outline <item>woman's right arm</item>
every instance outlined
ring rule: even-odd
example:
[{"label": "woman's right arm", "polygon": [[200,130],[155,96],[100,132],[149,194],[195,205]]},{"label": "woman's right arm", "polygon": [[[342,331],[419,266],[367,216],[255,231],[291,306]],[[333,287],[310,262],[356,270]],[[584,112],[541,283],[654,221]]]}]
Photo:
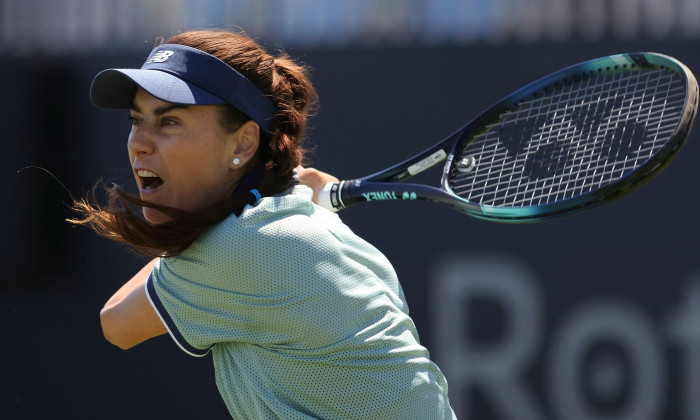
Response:
[{"label": "woman's right arm", "polygon": [[148,299],[145,288],[145,284],[154,267],[157,260],[155,259],[150,262],[116,292],[106,303],[100,313],[100,317],[103,333],[106,339],[113,344],[123,349],[128,349],[150,338],[166,333],[167,331],[161,320]]}]

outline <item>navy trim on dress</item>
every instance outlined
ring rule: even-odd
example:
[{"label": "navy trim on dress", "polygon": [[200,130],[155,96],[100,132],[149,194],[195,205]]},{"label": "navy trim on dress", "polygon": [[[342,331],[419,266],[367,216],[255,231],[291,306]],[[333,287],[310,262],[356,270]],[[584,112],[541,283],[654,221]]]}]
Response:
[{"label": "navy trim on dress", "polygon": [[182,350],[191,355],[197,357],[201,357],[206,355],[210,349],[199,349],[189,344],[181,334],[159,298],[154,288],[152,274],[150,274],[146,282],[146,293],[149,300],[171,336],[176,343]]}]

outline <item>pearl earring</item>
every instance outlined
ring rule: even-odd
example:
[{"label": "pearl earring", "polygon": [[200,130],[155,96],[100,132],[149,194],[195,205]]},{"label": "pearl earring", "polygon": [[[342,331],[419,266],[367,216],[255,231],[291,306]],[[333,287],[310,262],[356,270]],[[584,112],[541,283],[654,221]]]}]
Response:
[{"label": "pearl earring", "polygon": [[240,163],[240,159],[236,157],[237,158],[234,158],[232,162],[234,164],[232,165],[238,166]]}]

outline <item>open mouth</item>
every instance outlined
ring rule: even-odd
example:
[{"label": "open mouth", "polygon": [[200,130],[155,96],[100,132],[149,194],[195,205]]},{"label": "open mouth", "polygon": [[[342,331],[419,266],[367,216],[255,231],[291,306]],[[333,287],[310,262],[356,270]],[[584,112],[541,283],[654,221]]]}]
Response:
[{"label": "open mouth", "polygon": [[138,170],[137,173],[140,182],[140,186],[142,190],[151,190],[160,187],[164,183],[162,179],[156,174],[150,171],[146,170]]}]

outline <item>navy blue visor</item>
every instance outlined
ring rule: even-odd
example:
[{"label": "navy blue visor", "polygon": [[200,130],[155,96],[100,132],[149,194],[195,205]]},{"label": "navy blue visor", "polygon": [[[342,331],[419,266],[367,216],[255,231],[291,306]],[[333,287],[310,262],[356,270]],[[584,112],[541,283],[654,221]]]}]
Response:
[{"label": "navy blue visor", "polygon": [[214,56],[197,49],[177,44],[164,44],[154,49],[140,69],[108,69],[99,73],[93,81],[90,92],[92,103],[99,108],[108,109],[127,109],[131,107],[137,86],[142,88],[151,95],[165,102],[186,105],[206,105],[229,104],[245,114],[258,124],[267,137],[270,139],[276,110],[274,106],[266,96],[249,80],[226,63]]}]

